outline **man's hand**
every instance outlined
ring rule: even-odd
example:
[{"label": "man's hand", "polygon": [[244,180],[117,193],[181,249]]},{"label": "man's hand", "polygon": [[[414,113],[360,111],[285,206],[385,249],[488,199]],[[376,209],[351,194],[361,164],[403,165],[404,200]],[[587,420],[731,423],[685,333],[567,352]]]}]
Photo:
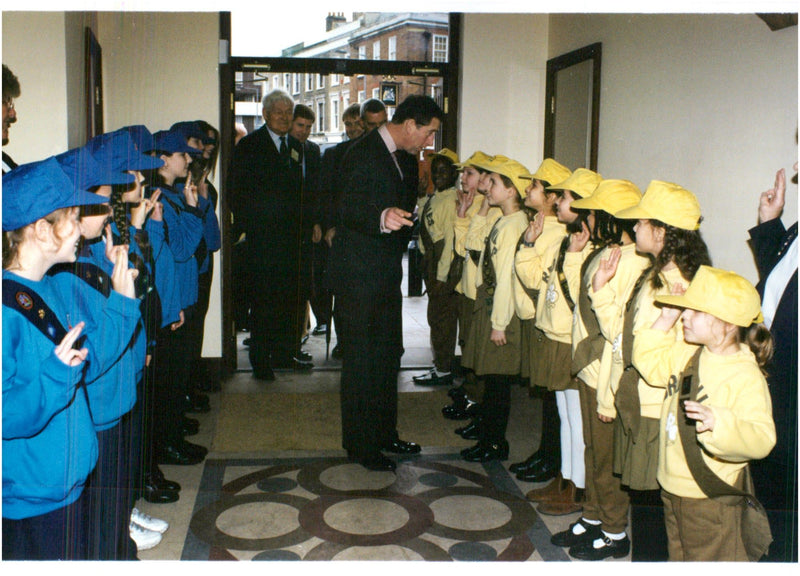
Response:
[{"label": "man's hand", "polygon": [[785,190],[786,186],[785,169],[780,169],[776,174],[776,180],[773,188],[761,193],[759,201],[758,215],[760,224],[780,217],[785,204]]},{"label": "man's hand", "polygon": [[413,222],[409,219],[412,215],[412,214],[397,207],[392,207],[385,210],[384,223],[384,228],[393,231],[397,231],[405,226],[409,227],[413,226]]}]

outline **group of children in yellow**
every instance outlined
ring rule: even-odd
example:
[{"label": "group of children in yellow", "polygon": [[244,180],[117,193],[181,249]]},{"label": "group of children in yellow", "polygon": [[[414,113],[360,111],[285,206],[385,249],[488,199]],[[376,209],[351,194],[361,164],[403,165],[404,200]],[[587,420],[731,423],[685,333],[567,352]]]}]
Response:
[{"label": "group of children in yellow", "polygon": [[560,515],[582,511],[577,521],[552,537],[553,544],[567,548],[571,557],[586,560],[626,557],[632,546],[627,530],[631,498],[661,498],[664,515],[664,536],[670,561],[748,561],[742,530],[741,507],[705,494],[690,453],[697,446],[707,467],[727,484],[741,487],[749,475],[748,461],[765,457],[777,442],[769,392],[762,368],[772,354],[771,336],[762,323],[759,293],[748,281],[736,273],[714,268],[700,232],[701,208],[694,194],[675,183],[653,180],[644,192],[627,179],[607,179],[585,167],[572,171],[549,157],[532,173],[515,159],[476,152],[460,163],[455,152],[444,149],[432,158],[431,173],[435,176],[444,164],[460,172],[460,182],[433,179],[437,191],[419,208],[429,302],[428,315],[434,352],[434,370],[414,380],[419,384],[453,383],[447,347],[454,346],[453,322],[458,324],[465,381],[448,391],[454,402],[443,410],[446,417],[473,421],[455,432],[478,443],[461,452],[466,461],[507,460],[510,449],[506,437],[513,385],[522,377],[543,403],[541,447],[529,458],[510,467],[521,480],[551,483],[527,493],[541,514]]}]

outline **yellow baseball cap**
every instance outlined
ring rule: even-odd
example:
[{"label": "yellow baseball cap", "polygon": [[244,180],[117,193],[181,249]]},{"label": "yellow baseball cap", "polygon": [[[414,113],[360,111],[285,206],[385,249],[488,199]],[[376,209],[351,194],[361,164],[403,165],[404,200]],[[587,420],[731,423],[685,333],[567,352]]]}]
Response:
[{"label": "yellow baseball cap", "polygon": [[459,158],[456,152],[452,151],[447,148],[444,148],[430,156],[441,156],[447,158],[453,162],[454,164],[458,165],[459,161]]},{"label": "yellow baseball cap", "polygon": [[752,324],[763,322],[759,294],[750,282],[736,273],[704,265],[699,268],[684,294],[655,296],[655,300],[669,306],[692,309],[708,313],[722,320],[741,327],[748,327]]},{"label": "yellow baseball cap", "polygon": [[592,195],[592,194],[602,180],[602,176],[594,171],[583,168],[579,168],[572,172],[567,178],[560,181],[551,181],[551,185],[546,189],[551,190],[567,190],[582,198],[586,198]]},{"label": "yellow baseball cap", "polygon": [[487,169],[492,172],[508,177],[512,181],[520,196],[524,198],[528,183],[525,179],[530,180],[531,175],[528,169],[523,165],[517,161],[503,156],[495,156],[495,160],[490,165]]},{"label": "yellow baseball cap", "polygon": [[550,184],[564,181],[571,176],[572,172],[567,168],[553,159],[545,158],[535,173],[530,176],[530,179],[534,179],[544,181]]},{"label": "yellow baseball cap", "polygon": [[472,166],[477,167],[478,164],[488,162],[493,158],[481,151],[476,151],[466,160],[462,162],[456,164],[456,168],[461,169],[467,166]]},{"label": "yellow baseball cap", "polygon": [[591,196],[572,201],[571,208],[602,210],[614,216],[622,210],[637,205],[640,201],[642,196],[638,187],[633,183],[627,180],[615,179],[609,179],[601,181]]},{"label": "yellow baseball cap", "polygon": [[689,230],[698,230],[702,217],[699,203],[694,194],[678,185],[673,183],[654,180],[648,186],[641,200],[638,205],[621,211],[614,216],[623,219],[655,219],[680,229]]}]

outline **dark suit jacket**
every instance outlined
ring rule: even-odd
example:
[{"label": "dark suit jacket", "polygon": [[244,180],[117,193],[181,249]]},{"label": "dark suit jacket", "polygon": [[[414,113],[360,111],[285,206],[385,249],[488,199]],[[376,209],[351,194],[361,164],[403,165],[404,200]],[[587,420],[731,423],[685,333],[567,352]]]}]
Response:
[{"label": "dark suit jacket", "polygon": [[324,232],[335,225],[337,207],[341,194],[341,186],[339,182],[341,161],[346,151],[355,140],[346,140],[326,150],[322,157],[319,187],[319,202],[322,228]]},{"label": "dark suit jacket", "polygon": [[288,161],[282,159],[265,126],[242,138],[234,149],[231,179],[231,206],[236,224],[242,226],[246,234],[250,263],[256,281],[266,280],[274,287],[276,278],[285,278],[287,284],[295,285],[310,274],[310,252],[313,205],[313,197],[303,192],[302,168],[300,163],[303,153],[302,144],[291,136],[286,136],[290,154]]},{"label": "dark suit jacket", "polygon": [[403,178],[377,129],[350,145],[342,160],[341,167],[342,197],[337,209],[336,234],[331,251],[330,262],[332,289],[335,295],[345,294],[366,297],[377,292],[397,291],[402,281],[402,257],[410,239],[410,228],[386,234],[380,232],[380,216],[387,207],[398,207],[412,213],[415,205],[418,178],[417,159],[404,151],[397,151],[397,158],[403,172]]},{"label": "dark suit jacket", "polygon": [[[778,439],[770,457],[794,459],[797,446],[797,391],[798,383],[797,366],[798,332],[797,317],[798,295],[798,274],[796,269],[779,302],[770,331],[773,337],[775,347],[772,362],[767,366],[768,378]],[[749,230],[751,247],[753,251],[759,274],[758,292],[763,295],[764,286],[771,271],[779,261],[787,232],[781,220],[777,218],[761,224]]]}]

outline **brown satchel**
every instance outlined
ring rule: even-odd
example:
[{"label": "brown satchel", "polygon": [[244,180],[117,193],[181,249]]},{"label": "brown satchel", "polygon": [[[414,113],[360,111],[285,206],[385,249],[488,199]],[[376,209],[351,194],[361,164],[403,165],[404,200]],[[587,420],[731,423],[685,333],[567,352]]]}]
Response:
[{"label": "brown satchel", "polygon": [[[677,417],[680,436],[689,469],[698,485],[707,496],[731,506],[740,506],[742,513],[742,536],[748,558],[751,562],[755,562],[768,553],[769,547],[773,539],[766,511],[755,495],[749,464],[743,469],[739,479],[742,485],[741,490],[720,479],[707,465],[702,456],[702,448],[697,441],[695,424],[692,419]],[[681,403],[686,400],[696,400],[699,380],[699,360],[701,347],[688,362],[679,379],[681,383],[680,396]]]}]

